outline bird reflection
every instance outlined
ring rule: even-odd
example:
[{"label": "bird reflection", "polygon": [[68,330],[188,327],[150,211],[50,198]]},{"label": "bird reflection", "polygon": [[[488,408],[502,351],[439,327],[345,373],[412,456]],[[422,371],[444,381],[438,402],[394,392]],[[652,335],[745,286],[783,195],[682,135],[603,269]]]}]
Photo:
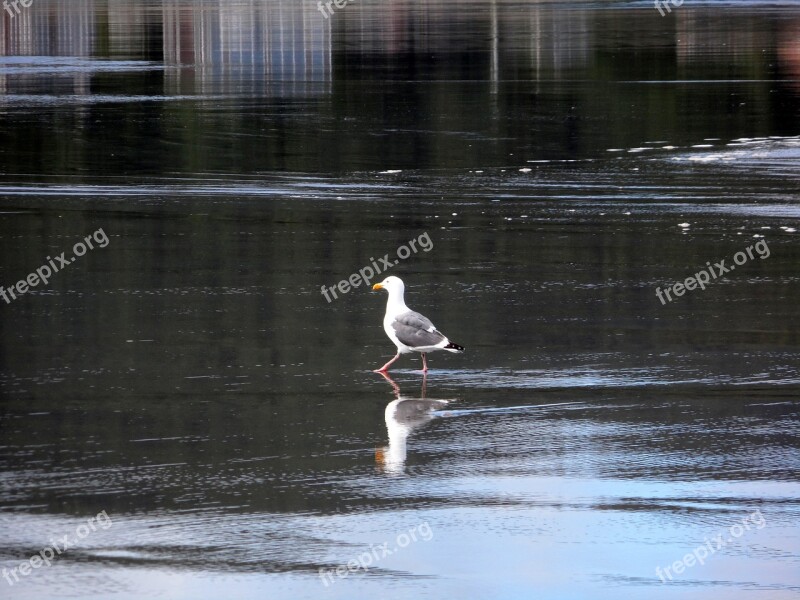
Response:
[{"label": "bird reflection", "polygon": [[407,439],[411,433],[437,416],[435,412],[445,407],[451,400],[443,399],[429,399],[425,397],[426,391],[426,377],[423,377],[420,397],[416,398],[402,394],[398,385],[387,373],[383,372],[381,374],[392,386],[396,398],[385,407],[385,419],[388,436],[388,445],[376,450],[376,463],[381,471],[391,474],[402,474],[405,470],[405,464],[407,456]]}]

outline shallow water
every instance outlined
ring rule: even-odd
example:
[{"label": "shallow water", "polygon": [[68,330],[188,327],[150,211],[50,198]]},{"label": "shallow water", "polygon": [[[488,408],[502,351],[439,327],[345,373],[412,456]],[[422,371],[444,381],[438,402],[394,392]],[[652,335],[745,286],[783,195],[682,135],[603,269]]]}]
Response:
[{"label": "shallow water", "polygon": [[[35,2],[23,13],[0,21],[0,284],[7,289],[65,251],[63,271],[0,308],[0,587],[7,598],[530,598],[791,598],[800,593],[798,367],[800,90],[797,4],[685,3],[663,18],[650,3],[393,2],[381,5],[353,2],[325,20],[311,2]],[[415,357],[403,357],[388,380],[370,371],[394,353],[380,325],[386,299],[362,284],[328,302],[322,292],[385,257],[406,282],[406,301],[468,350],[464,355],[432,354],[427,378]],[[660,292],[722,261],[735,269],[662,304]],[[10,570],[66,536],[75,544],[16,581]],[[74,245],[91,235],[94,248],[70,261]]]}]

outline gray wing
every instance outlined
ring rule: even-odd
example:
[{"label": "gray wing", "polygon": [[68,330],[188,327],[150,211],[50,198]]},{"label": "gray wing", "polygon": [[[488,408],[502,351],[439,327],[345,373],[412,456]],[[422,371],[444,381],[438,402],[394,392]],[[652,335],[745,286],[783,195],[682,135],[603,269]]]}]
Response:
[{"label": "gray wing", "polygon": [[410,347],[422,347],[433,346],[439,343],[445,339],[444,335],[437,331],[435,327],[429,319],[414,311],[410,311],[395,318],[392,327],[400,342]]},{"label": "gray wing", "polygon": [[396,406],[392,417],[400,424],[408,427],[415,428],[431,420],[434,415],[434,411],[444,408],[447,404],[447,400],[431,399],[401,399]]}]

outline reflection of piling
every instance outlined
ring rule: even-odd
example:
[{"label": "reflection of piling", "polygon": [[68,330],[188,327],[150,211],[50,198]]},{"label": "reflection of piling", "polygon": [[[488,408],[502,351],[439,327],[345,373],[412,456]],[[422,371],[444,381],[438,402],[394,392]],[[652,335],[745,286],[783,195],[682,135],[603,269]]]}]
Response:
[{"label": "reflection of piling", "polygon": [[97,36],[97,22],[103,12],[96,4],[94,0],[70,0],[66,2],[59,0],[4,0],[0,21],[0,56],[45,56],[88,57],[92,56]]},{"label": "reflection of piling", "polygon": [[181,89],[181,70],[167,73],[167,83],[173,85],[175,93],[220,93],[224,83],[234,80],[245,86],[252,86],[251,92],[262,94],[310,93],[331,79],[331,24],[319,15],[314,4],[306,2],[265,2],[221,3],[206,10],[190,10],[179,0],[163,0],[163,51],[165,64],[171,66],[185,66],[194,68],[194,78],[184,85],[192,85],[191,89]]}]

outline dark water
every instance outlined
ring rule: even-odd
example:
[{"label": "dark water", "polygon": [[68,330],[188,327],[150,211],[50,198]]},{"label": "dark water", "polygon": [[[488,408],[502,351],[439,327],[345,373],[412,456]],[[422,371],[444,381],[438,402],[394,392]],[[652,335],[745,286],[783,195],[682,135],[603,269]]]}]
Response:
[{"label": "dark water", "polygon": [[[797,3],[684,3],[663,17],[651,2],[351,2],[324,19],[313,2],[35,1],[0,20],[0,284],[7,290],[42,266],[65,266],[0,308],[0,584],[2,598],[683,598],[790,599],[800,594],[799,367],[800,13]],[[394,353],[380,325],[386,299],[362,284],[328,303],[321,292],[385,257],[407,284],[407,299],[468,352],[430,355],[431,372],[423,379],[417,357],[403,357],[388,380],[372,372]],[[656,293],[710,268],[708,285],[661,302]],[[25,574],[18,568],[65,537],[71,547]],[[715,263],[736,268],[716,277]]]}]

